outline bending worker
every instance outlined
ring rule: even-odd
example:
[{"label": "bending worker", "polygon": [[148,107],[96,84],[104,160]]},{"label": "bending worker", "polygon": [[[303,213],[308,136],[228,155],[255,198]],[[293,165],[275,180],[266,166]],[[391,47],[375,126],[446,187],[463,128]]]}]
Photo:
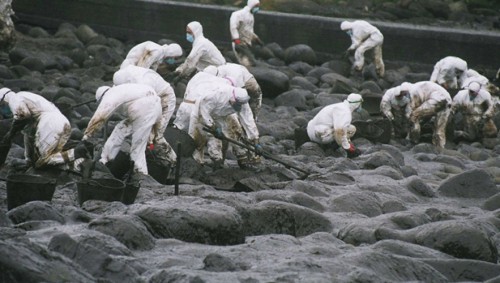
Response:
[{"label": "bending worker", "polygon": [[255,78],[248,70],[245,66],[238,64],[231,63],[227,63],[219,66],[210,66],[204,69],[204,71],[212,74],[218,77],[225,78],[231,80],[231,84],[234,86],[244,88],[246,89],[250,98],[249,104],[253,114],[255,121],[257,121],[260,110],[262,103],[262,91],[259,84]]},{"label": "bending worker", "polygon": [[320,110],[314,118],[310,120],[307,126],[307,133],[311,141],[321,144],[333,144],[336,149],[339,145],[346,151],[348,158],[358,157],[361,153],[353,144],[350,139],[356,133],[356,128],[351,124],[352,120],[352,112],[361,109],[361,105],[363,101],[362,96],[358,94],[352,93],[348,95],[347,99],[342,102],[329,105]]},{"label": "bending worker", "polygon": [[466,77],[466,72],[468,68],[467,62],[460,58],[453,56],[449,56],[444,58],[443,58],[436,63],[431,74],[430,81],[438,84],[448,90],[455,89],[459,89]]},{"label": "bending worker", "polygon": [[459,137],[469,141],[475,141],[484,137],[497,137],[497,129],[492,118],[494,114],[494,105],[490,93],[484,89],[482,89],[480,83],[472,81],[466,89],[459,91],[453,99],[452,106],[452,113],[460,112],[463,116],[464,126],[463,131],[455,131],[455,138]]},{"label": "bending worker", "polygon": [[382,47],[384,38],[381,32],[376,27],[365,21],[361,20],[357,20],[352,22],[344,21],[341,24],[341,30],[345,31],[350,36],[352,43],[346,52],[347,54],[352,51],[355,51],[354,57],[355,61],[353,66],[356,71],[361,71],[363,68],[365,59],[363,54],[368,50],[373,49],[374,53],[374,62],[378,76],[384,77],[385,71],[385,66],[382,57]]},{"label": "bending worker", "polygon": [[148,175],[145,153],[146,147],[154,124],[160,121],[162,112],[160,99],[152,87],[141,84],[123,84],[111,87],[105,86],[99,87],[96,92],[96,99],[99,104],[84,133],[82,143],[89,148],[94,146],[97,142],[92,139],[97,131],[102,128],[108,118],[117,110],[121,108],[126,118],[118,123],[104,145],[101,156],[99,161],[104,165],[109,161],[114,159],[120,151],[123,142],[128,136],[132,136],[130,148],[130,157],[134,164],[134,172]]},{"label": "bending worker", "polygon": [[69,121],[59,110],[55,105],[41,96],[34,93],[23,91],[16,93],[8,88],[2,88],[0,91],[0,104],[7,103],[13,115],[13,120],[11,128],[2,141],[3,144],[10,144],[15,134],[22,130],[24,135],[25,159],[28,166],[33,166],[39,168],[49,165],[54,165],[61,166],[61,169],[80,170],[79,166],[84,159],[90,157],[85,147],[79,145],[74,149],[63,151],[63,147],[68,140],[71,134],[71,127]]},{"label": "bending worker", "polygon": [[252,49],[252,44],[256,43],[263,46],[263,44],[259,37],[254,33],[254,16],[260,9],[260,4],[259,0],[248,0],[245,7],[232,13],[230,19],[229,26],[232,39],[232,43],[233,51],[239,63],[247,67],[255,66],[255,58]]},{"label": "bending worker", "polygon": [[188,77],[195,71],[201,71],[205,68],[210,65],[218,66],[226,63],[226,61],[222,54],[212,42],[203,35],[203,30],[202,26],[199,22],[193,21],[188,24],[186,28],[186,40],[192,44],[192,48],[191,51],[185,60],[175,71],[176,74],[181,77]]},{"label": "bending worker", "polygon": [[[208,148],[208,153],[213,162],[215,168],[223,166],[225,153],[223,151],[222,142],[217,138],[223,135],[235,140],[251,143],[258,150],[261,148],[258,142],[259,138],[259,133],[250,108],[248,104],[249,97],[246,90],[241,88],[231,86],[226,83],[212,83],[203,85],[194,91],[200,93],[190,117],[189,134],[195,141],[197,148],[193,157],[200,163],[204,163],[203,157],[205,143]],[[246,150],[234,145],[233,149],[239,165],[242,169],[253,167],[258,160],[251,160],[247,154]],[[214,138],[203,130],[203,126],[209,127],[217,134]],[[245,132],[245,139],[243,136]]]},{"label": "bending worker", "polygon": [[182,56],[183,52],[181,46],[175,43],[168,45],[160,45],[151,41],[146,41],[135,46],[130,50],[119,68],[121,69],[127,66],[132,65],[146,68],[150,68],[155,71],[156,71],[159,65],[164,62],[167,64],[171,65],[175,63],[175,59]]},{"label": "bending worker", "polygon": [[175,152],[165,138],[164,133],[175,110],[176,102],[176,97],[173,88],[156,72],[152,70],[135,66],[128,66],[116,72],[113,77],[113,84],[118,85],[129,83],[144,84],[153,88],[161,100],[162,115],[159,123],[155,124],[156,135],[149,140],[153,141],[154,147],[158,153],[157,157],[170,164],[170,165],[175,164],[177,156],[176,156]]},{"label": "bending worker", "polygon": [[384,116],[385,116],[390,120],[393,127],[394,132],[394,136],[398,138],[405,138],[408,133],[409,122],[406,114],[410,111],[409,107],[411,106],[409,104],[410,100],[409,93],[405,92],[401,92],[399,86],[387,90],[384,94],[381,101],[380,105],[380,109]]},{"label": "bending worker", "polygon": [[410,139],[413,143],[418,143],[420,138],[421,126],[420,124],[423,119],[429,119],[434,117],[434,123],[433,144],[440,148],[444,148],[446,141],[446,128],[451,108],[451,96],[444,88],[433,82],[427,81],[423,81],[412,84],[405,82],[400,87],[400,91],[406,95],[407,92],[410,95],[409,112],[407,112],[407,116],[412,124],[409,135]]}]

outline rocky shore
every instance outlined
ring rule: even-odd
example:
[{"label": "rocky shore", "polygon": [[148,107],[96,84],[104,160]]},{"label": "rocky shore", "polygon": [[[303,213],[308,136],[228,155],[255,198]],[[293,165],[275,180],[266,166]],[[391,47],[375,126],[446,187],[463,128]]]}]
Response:
[{"label": "rocky shore", "polygon": [[[265,151],[312,173],[307,176],[268,159],[263,161],[263,171],[255,172],[240,170],[233,157],[229,155],[224,168],[214,171],[208,166],[200,166],[190,159],[183,160],[180,196],[174,196],[174,185],[162,185],[151,178],[144,179],[134,204],[90,200],[79,206],[77,198],[77,175],[61,173],[51,202],[34,201],[7,211],[6,181],[0,181],[0,282],[412,282],[497,282],[500,278],[499,252],[500,246],[500,141],[498,137],[470,144],[449,142],[442,152],[427,142],[412,146],[395,139],[386,144],[358,136],[353,141],[362,151],[362,155],[353,159],[346,159],[341,152],[309,142],[295,149],[293,130],[305,125],[323,106],[343,100],[348,93],[357,92],[369,97],[380,97],[386,89],[406,81],[414,82],[429,79],[433,66],[417,63],[386,63],[386,77],[378,79],[371,64],[359,75],[350,74],[350,61],[333,59],[323,61],[311,48],[304,44],[283,48],[277,43],[268,43],[261,56],[265,58],[252,71],[264,91],[264,104],[257,122]],[[65,23],[53,34],[40,27],[17,25],[17,43],[11,51],[0,53],[0,85],[17,91],[28,90],[42,95],[51,101],[74,104],[92,99],[98,86],[110,85],[113,74],[134,42],[122,42],[98,33],[85,25],[75,26]],[[78,141],[97,105],[91,104],[78,107],[68,115],[72,125],[72,141]],[[2,180],[22,166],[23,153],[22,141],[19,136],[0,172]],[[363,121],[376,118],[376,105],[367,104],[364,112],[355,114],[355,119]],[[179,104],[186,84],[181,82],[174,87]],[[9,121],[1,120],[0,137],[8,130]],[[116,115],[109,123],[110,131],[118,119]],[[490,79],[495,70],[484,70]],[[494,120],[500,126],[498,113]],[[224,53],[230,62],[232,55]],[[162,67],[162,75],[169,71]]]}]

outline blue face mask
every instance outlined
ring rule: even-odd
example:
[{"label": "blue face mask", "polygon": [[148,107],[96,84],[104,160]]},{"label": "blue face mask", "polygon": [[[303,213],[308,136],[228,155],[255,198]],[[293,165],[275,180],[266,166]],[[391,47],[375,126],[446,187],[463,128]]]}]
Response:
[{"label": "blue face mask", "polygon": [[259,7],[255,7],[251,9],[251,13],[254,14],[255,14],[261,9]]},{"label": "blue face mask", "polygon": [[192,43],[194,40],[194,36],[193,35],[188,33],[187,35],[186,33],[186,39],[187,41]]},{"label": "blue face mask", "polygon": [[166,64],[171,65],[175,64],[175,59],[173,58],[167,58],[165,61]]},{"label": "blue face mask", "polygon": [[13,115],[8,104],[4,103],[0,104],[0,115],[5,119],[11,118]]},{"label": "blue face mask", "polygon": [[242,107],[242,104],[238,103],[239,102],[235,102],[231,104],[232,107],[236,112],[240,112]]},{"label": "blue face mask", "polygon": [[359,113],[361,113],[363,109],[362,108],[360,105],[355,111]]},{"label": "blue face mask", "polygon": [[352,37],[352,33],[353,35],[352,30],[347,30],[346,33],[351,37]]}]

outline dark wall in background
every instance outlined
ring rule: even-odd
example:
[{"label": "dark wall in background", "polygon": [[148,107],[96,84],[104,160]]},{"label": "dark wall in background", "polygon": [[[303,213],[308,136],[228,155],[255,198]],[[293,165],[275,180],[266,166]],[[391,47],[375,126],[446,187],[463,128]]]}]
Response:
[{"label": "dark wall in background", "polygon": [[[236,9],[224,7],[155,0],[45,0],[41,1],[25,0],[15,0],[12,4],[17,17],[24,22],[41,26],[50,29],[56,29],[62,21],[77,24],[86,23],[100,33],[120,39],[139,41],[167,38],[176,41],[185,47],[190,47],[185,39],[185,25],[191,21],[197,20],[203,25],[205,36],[223,48],[230,48],[230,37],[228,25],[230,14]],[[485,68],[497,70],[500,66],[500,33],[494,32],[452,29],[448,28],[428,27],[370,21],[381,30],[385,37],[384,48],[384,59],[396,61],[408,61],[432,64],[445,56],[452,55],[460,57],[467,61],[472,68]],[[284,48],[292,45],[304,43],[309,45],[317,52],[340,54],[351,44],[348,36],[340,30],[340,22],[344,19],[279,13],[261,11],[256,17],[255,31],[266,42],[276,42]]]}]

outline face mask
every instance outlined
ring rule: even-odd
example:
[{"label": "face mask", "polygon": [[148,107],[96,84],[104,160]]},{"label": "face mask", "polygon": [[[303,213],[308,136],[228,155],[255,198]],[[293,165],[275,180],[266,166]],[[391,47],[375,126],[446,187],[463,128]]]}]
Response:
[{"label": "face mask", "polygon": [[187,35],[186,33],[186,39],[187,41],[192,43],[194,40],[194,36],[193,35],[188,33]]},{"label": "face mask", "polygon": [[404,98],[398,100],[397,98],[396,100],[396,104],[400,106],[404,106],[409,102],[409,98],[405,96],[406,97],[402,97]]},{"label": "face mask", "polygon": [[471,92],[469,92],[469,97],[470,101],[474,100],[477,96],[477,93]]},{"label": "face mask", "polygon": [[358,113],[361,113],[363,109],[362,108],[360,105],[358,108],[357,107],[355,111]]},{"label": "face mask", "polygon": [[13,115],[8,104],[4,103],[0,104],[0,115],[5,119],[11,118]]},{"label": "face mask", "polygon": [[167,58],[165,61],[166,64],[171,65],[175,64],[175,59],[173,58]]},{"label": "face mask", "polygon": [[251,13],[255,14],[261,9],[259,7],[255,7],[251,9]]},{"label": "face mask", "polygon": [[351,38],[352,36],[352,30],[348,30],[347,32],[346,30],[347,36],[348,34]]},{"label": "face mask", "polygon": [[237,112],[241,111],[242,106],[243,105],[237,102],[235,102],[231,104],[232,108]]}]

